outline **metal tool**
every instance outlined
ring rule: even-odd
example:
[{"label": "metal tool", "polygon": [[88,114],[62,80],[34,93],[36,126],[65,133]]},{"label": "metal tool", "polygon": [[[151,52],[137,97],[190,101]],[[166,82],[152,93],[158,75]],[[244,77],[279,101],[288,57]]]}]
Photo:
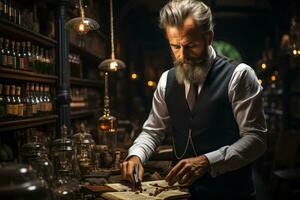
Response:
[{"label": "metal tool", "polygon": [[134,182],[133,189],[136,190],[140,190],[141,188],[141,183],[139,179],[139,164],[135,163],[137,164],[134,164],[133,174]]}]

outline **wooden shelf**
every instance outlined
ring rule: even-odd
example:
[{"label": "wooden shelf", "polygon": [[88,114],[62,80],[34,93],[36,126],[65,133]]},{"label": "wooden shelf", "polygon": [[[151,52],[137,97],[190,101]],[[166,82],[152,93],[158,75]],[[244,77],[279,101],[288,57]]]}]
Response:
[{"label": "wooden shelf", "polygon": [[53,47],[57,44],[57,41],[38,33],[31,30],[27,29],[24,27],[13,23],[3,19],[0,19],[0,26],[1,32],[5,33],[8,35],[15,36],[13,37],[21,38],[33,41],[33,42],[37,42],[44,45],[48,46]]},{"label": "wooden shelf", "polygon": [[15,80],[21,80],[33,82],[47,83],[51,83],[54,84],[57,82],[58,78],[57,76],[51,75],[46,75],[28,71],[24,71],[13,69],[8,68],[0,67],[0,78]]},{"label": "wooden shelf", "polygon": [[102,88],[103,86],[103,81],[97,80],[84,79],[72,77],[70,79],[71,85],[82,86],[97,88]]},{"label": "wooden shelf", "polygon": [[48,115],[46,116],[41,116],[29,118],[13,120],[11,120],[0,122],[0,132],[14,131],[17,130],[21,129],[28,128],[32,127],[46,124],[55,123],[57,118],[58,118],[58,115]]},{"label": "wooden shelf", "polygon": [[101,57],[92,53],[87,50],[76,45],[71,43],[69,43],[70,51],[71,52],[77,53],[81,55],[82,56],[86,57],[90,59],[93,59],[96,63],[100,64],[101,61],[105,59]]},{"label": "wooden shelf", "polygon": [[74,119],[81,118],[95,114],[96,112],[99,113],[100,113],[102,109],[101,109],[98,107],[94,108],[82,108],[81,110],[75,111],[71,111],[71,119]]}]

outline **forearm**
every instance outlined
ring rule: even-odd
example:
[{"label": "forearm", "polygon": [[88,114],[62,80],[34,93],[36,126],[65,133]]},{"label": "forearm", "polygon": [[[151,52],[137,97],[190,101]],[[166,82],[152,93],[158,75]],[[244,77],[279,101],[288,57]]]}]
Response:
[{"label": "forearm", "polygon": [[243,137],[231,145],[222,147],[216,151],[210,152],[204,155],[208,158],[210,165],[210,173],[213,177],[217,176],[226,172],[235,170],[247,165],[255,160],[259,157],[265,152],[266,148],[266,136],[265,132],[259,132],[255,133],[251,132],[252,133],[245,133]]},{"label": "forearm", "polygon": [[135,155],[139,157],[143,163],[148,160],[155,150],[156,148],[161,142],[164,136],[163,135],[153,131],[149,132],[142,131],[141,133],[136,139],[133,144],[130,148],[128,152],[128,157]]}]

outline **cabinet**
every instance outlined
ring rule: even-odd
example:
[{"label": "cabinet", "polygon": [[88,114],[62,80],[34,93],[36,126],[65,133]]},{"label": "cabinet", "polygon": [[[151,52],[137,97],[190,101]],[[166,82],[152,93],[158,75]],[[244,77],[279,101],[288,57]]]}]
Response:
[{"label": "cabinet", "polygon": [[[36,132],[36,128],[42,132],[46,132],[51,135],[48,137],[52,139],[59,137],[59,127],[64,124],[76,131],[76,126],[81,121],[91,124],[90,131],[96,131],[97,127],[96,121],[101,113],[101,104],[103,97],[102,90],[103,86],[103,82],[100,77],[97,67],[106,55],[107,37],[99,31],[89,35],[83,40],[77,40],[67,33],[64,25],[67,20],[68,11],[71,7],[70,1],[61,0],[56,3],[49,1],[39,2],[31,1],[32,5],[26,6],[28,13],[37,16],[37,10],[42,9],[49,8],[48,12],[42,13],[38,22],[34,21],[39,19],[33,17],[33,27],[39,27],[32,30],[23,24],[19,24],[5,17],[0,12],[0,37],[18,42],[30,41],[31,45],[40,46],[39,53],[43,47],[45,53],[49,51],[49,56],[52,60],[51,70],[45,71],[41,64],[39,69],[24,69],[7,66],[3,66],[0,59],[0,84],[5,85],[13,85],[21,87],[21,99],[25,98],[22,106],[26,105],[26,91],[27,84],[39,85],[39,88],[49,87],[49,93],[52,107],[51,111],[43,112],[42,105],[39,113],[33,115],[16,116],[12,117],[2,116],[0,120],[0,144],[11,144],[14,140],[25,139],[27,132]],[[21,9],[25,1],[13,1],[14,9]],[[44,89],[39,91],[36,96],[42,96],[46,93]],[[18,141],[17,152],[22,142]],[[22,47],[15,52],[23,52]],[[69,55],[77,55],[72,60]],[[93,1],[96,6],[100,3],[97,1]],[[45,63],[47,57],[44,52]],[[15,145],[10,147],[15,150]],[[19,155],[14,155],[15,158]],[[52,29],[48,30],[50,26]]]}]

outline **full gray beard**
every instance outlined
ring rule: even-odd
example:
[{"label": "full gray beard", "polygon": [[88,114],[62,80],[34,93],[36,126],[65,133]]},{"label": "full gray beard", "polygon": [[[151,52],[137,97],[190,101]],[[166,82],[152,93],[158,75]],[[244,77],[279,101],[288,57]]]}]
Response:
[{"label": "full gray beard", "polygon": [[198,84],[205,79],[206,74],[207,76],[208,64],[209,56],[206,52],[205,56],[203,56],[202,60],[195,64],[192,63],[189,69],[185,70],[183,67],[183,63],[182,62],[174,61],[174,65],[176,70],[176,78],[179,84],[183,84],[185,79],[187,81],[188,81],[193,84]]}]

